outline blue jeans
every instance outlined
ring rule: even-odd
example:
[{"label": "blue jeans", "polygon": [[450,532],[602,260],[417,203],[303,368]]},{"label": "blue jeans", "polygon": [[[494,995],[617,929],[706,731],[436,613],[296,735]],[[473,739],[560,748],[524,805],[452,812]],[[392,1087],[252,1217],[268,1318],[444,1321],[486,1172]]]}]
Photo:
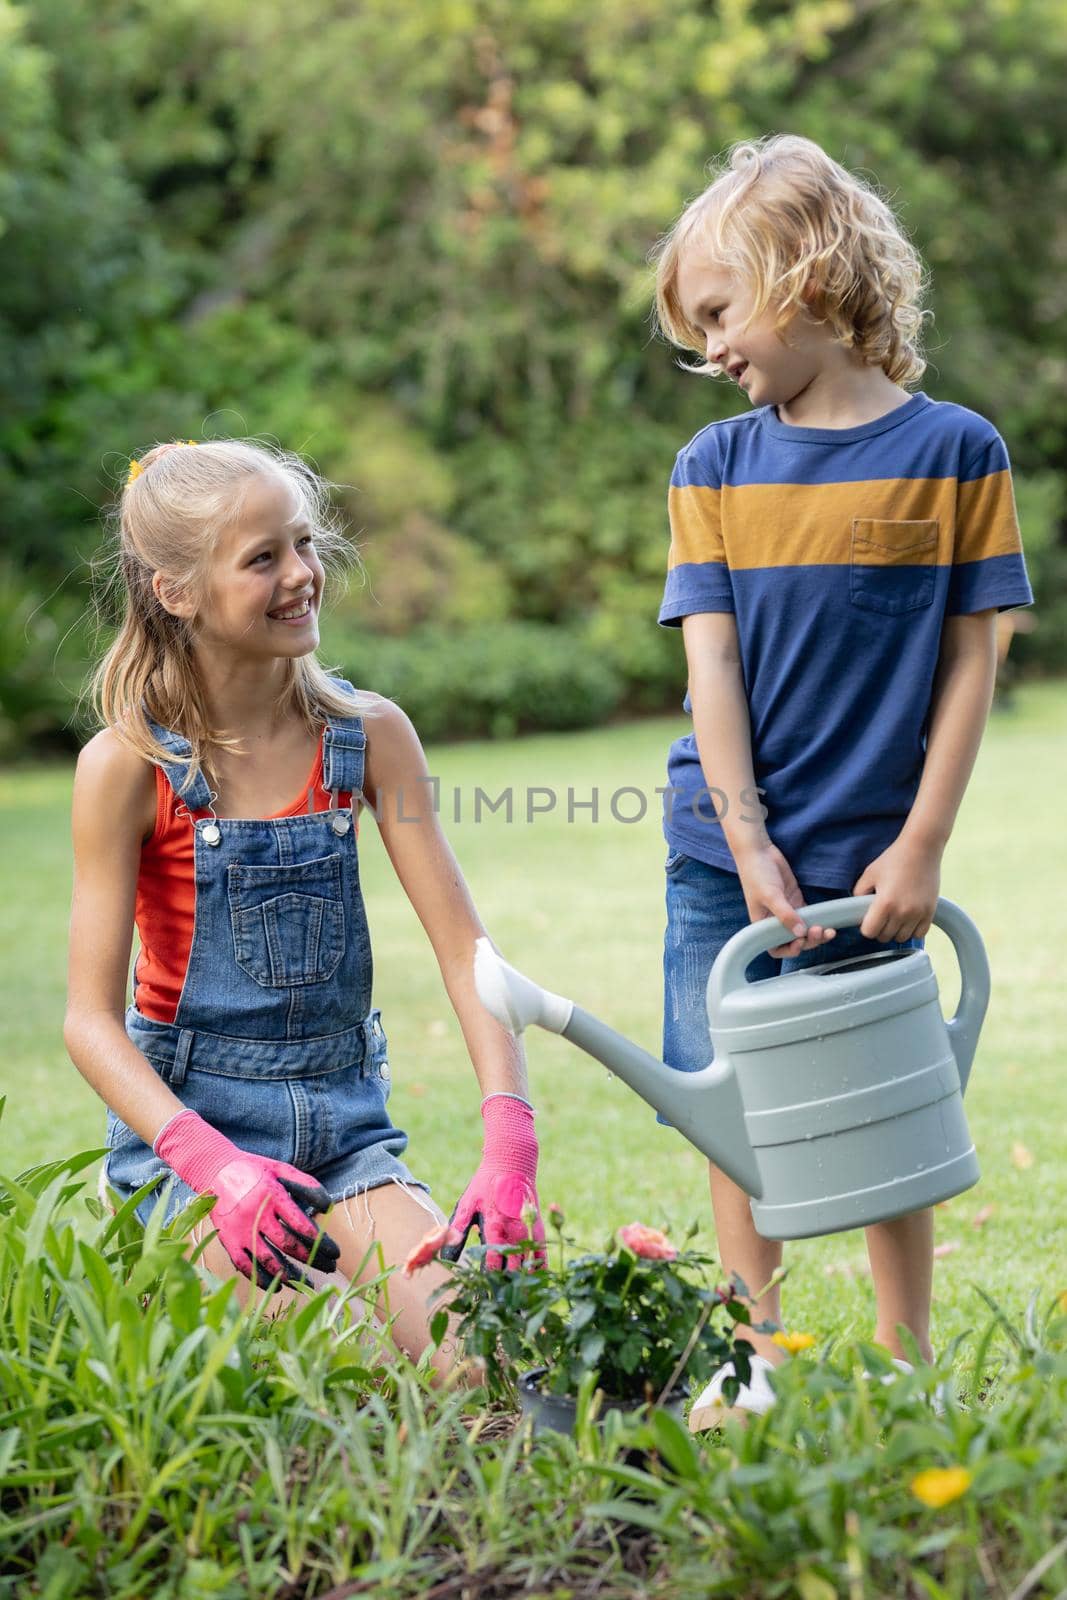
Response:
[{"label": "blue jeans", "polygon": [[[713,1058],[706,1006],[706,989],[712,965],[726,941],[751,922],[738,875],[675,851],[668,855],[666,866],[667,925],[665,934],[663,1060],[674,1069],[691,1072],[703,1069]],[[746,975],[750,982],[805,968],[881,951],[922,947],[922,940],[880,943],[862,936],[857,926],[839,930],[827,944],[787,958],[775,958],[764,952],[749,965]],[[847,896],[847,889],[801,884],[805,906]]]}]

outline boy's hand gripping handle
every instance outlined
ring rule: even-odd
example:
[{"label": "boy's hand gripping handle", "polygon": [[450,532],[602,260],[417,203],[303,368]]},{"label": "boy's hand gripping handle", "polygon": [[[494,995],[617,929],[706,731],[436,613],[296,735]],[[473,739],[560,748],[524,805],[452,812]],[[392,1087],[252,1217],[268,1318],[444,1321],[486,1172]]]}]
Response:
[{"label": "boy's hand gripping handle", "polygon": [[[946,933],[954,946],[961,972],[961,992],[957,1013],[946,1025],[959,1073],[961,1090],[965,1089],[990,994],[990,970],[982,939],[974,923],[957,905],[941,896],[933,916],[933,923]],[[708,988],[708,1011],[714,1016],[726,994],[745,985],[747,966],[759,955],[781,942],[791,930],[774,918],[767,918],[743,928],[724,945],[711,970]],[[808,925],[820,925],[837,929],[859,925],[876,897],[872,895],[848,896],[799,909],[795,915]]]},{"label": "boy's hand gripping handle", "polygon": [[285,1283],[312,1282],[288,1257],[314,1264],[320,1271],[332,1272],[341,1254],[336,1243],[310,1221],[310,1213],[327,1210],[332,1202],[327,1192],[311,1176],[288,1164],[242,1150],[192,1110],[186,1108],[165,1125],[155,1139],[153,1150],[197,1194],[214,1193],[217,1198],[210,1217],[232,1262],[241,1273],[266,1289],[279,1276]]}]

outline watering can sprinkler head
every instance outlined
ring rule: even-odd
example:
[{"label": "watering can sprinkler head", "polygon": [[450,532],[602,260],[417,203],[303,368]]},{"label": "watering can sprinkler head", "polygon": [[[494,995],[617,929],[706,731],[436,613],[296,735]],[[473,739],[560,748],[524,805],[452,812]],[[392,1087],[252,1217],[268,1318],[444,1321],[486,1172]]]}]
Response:
[{"label": "watering can sprinkler head", "polygon": [[513,1036],[519,1036],[530,1024],[536,1024],[554,1033],[562,1033],[571,1018],[573,1002],[542,988],[503,960],[488,937],[477,938],[475,949],[475,983],[480,1000],[493,1017]]}]

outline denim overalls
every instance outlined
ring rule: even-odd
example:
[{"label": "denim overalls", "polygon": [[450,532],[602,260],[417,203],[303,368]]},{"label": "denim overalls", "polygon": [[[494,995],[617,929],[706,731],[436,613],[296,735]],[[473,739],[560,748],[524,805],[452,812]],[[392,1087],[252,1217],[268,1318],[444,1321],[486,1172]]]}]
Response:
[{"label": "denim overalls", "polygon": [[[408,1140],[388,1117],[389,1072],[386,1041],[378,1010],[371,1010],[372,956],[359,875],[354,808],[363,786],[365,739],[361,717],[329,718],[323,736],[323,784],[332,795],[333,809],[267,820],[215,819],[209,787],[202,772],[184,797],[180,789],[189,769],[181,764],[162,765],[194,828],[195,924],[186,977],[173,1024],[147,1018],[131,1005],[125,1017],[126,1033],[177,1097],[241,1148],[290,1163],[314,1176],[337,1201],[394,1180],[424,1190],[400,1159]],[[109,1111],[105,1180],[125,1197],[150,1180],[171,1178],[167,1221],[194,1195],[137,1135]],[[188,741],[152,722],[152,732],[175,756],[189,755]],[[152,1213],[157,1197],[155,1191],[137,1207],[142,1223]],[[353,808],[338,807],[341,791],[352,794]]]}]

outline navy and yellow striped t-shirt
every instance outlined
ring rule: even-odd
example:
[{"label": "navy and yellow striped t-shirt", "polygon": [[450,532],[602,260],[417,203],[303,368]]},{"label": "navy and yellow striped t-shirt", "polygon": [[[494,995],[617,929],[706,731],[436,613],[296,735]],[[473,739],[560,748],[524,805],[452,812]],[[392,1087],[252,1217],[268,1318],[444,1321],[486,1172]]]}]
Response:
[{"label": "navy and yellow striped t-shirt", "polygon": [[[966,408],[918,393],[873,422],[841,430],[783,424],[773,405],[705,427],[678,455],[668,496],[672,544],[660,623],[677,626],[689,613],[734,612],[750,715],[754,769],[769,832],[801,883],[849,890],[866,865],[896,838],[913,804],[921,775],[931,694],[944,616],[1031,604],[1005,443],[990,422]],[[676,741],[670,750],[664,829],[670,847],[715,865],[737,870],[716,815],[724,801],[708,792],[692,733]],[[714,750],[705,752],[714,785]]]}]

